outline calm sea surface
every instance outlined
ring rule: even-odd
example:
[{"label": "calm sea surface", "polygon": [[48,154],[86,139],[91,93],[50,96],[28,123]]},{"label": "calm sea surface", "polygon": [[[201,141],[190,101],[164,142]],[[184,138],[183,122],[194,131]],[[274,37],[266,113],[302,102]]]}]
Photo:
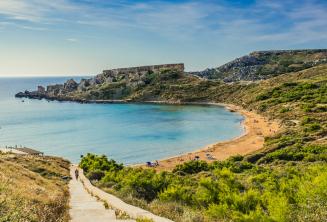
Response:
[{"label": "calm sea surface", "polygon": [[45,85],[53,83],[61,83],[69,78],[53,77],[51,78],[0,78],[0,147],[5,146],[21,145],[37,149],[44,152],[48,155],[62,156],[74,162],[78,161],[81,155],[89,152],[106,155],[126,164],[141,163],[176,155],[197,149],[211,143],[236,137],[243,133],[243,129],[239,122],[244,118],[237,113],[232,113],[221,107],[214,106],[172,105],[118,104],[81,104],[69,102],[50,102],[43,100],[23,100],[14,98],[14,94],[19,91],[35,89],[37,85]]}]

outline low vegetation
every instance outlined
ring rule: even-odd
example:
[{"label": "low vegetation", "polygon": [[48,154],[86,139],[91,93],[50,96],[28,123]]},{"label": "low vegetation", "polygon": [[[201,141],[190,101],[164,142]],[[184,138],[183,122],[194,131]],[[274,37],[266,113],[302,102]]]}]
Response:
[{"label": "low vegetation", "polygon": [[129,96],[136,100],[154,99],[176,101],[206,101],[232,103],[260,113],[272,119],[279,119],[284,129],[273,137],[265,138],[264,148],[259,152],[244,156],[236,156],[224,161],[219,161],[209,164],[202,161],[192,161],[178,166],[171,172],[157,172],[151,169],[124,167],[113,160],[109,160],[104,156],[89,154],[82,159],[80,165],[94,184],[106,191],[119,196],[129,203],[140,206],[151,211],[156,214],[164,216],[176,221],[194,221],[198,222],[215,221],[326,221],[327,215],[327,117],[326,113],[327,101],[327,66],[323,65],[298,72],[290,73],[257,83],[241,83],[225,84],[218,81],[207,81],[175,74],[173,78],[155,79],[159,76],[154,76],[147,86],[134,92]]},{"label": "low vegetation", "polygon": [[25,221],[38,222],[63,222],[69,220],[68,209],[68,201],[69,195],[68,190],[69,162],[59,158],[49,157],[35,157],[0,153],[0,221],[21,222]]}]

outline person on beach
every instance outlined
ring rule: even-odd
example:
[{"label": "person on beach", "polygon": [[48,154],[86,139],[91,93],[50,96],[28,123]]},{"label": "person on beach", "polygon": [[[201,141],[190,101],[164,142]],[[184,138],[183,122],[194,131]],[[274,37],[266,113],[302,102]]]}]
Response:
[{"label": "person on beach", "polygon": [[76,180],[78,180],[79,172],[77,168],[75,171],[75,176]]}]

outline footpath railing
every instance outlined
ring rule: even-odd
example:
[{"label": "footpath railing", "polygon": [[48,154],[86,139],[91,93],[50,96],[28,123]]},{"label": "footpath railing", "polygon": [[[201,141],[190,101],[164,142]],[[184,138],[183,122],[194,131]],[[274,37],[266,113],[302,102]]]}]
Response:
[{"label": "footpath railing", "polygon": [[[79,172],[79,177],[84,186],[87,191],[101,199],[101,200],[106,202],[113,208],[121,211],[126,213],[128,215],[133,219],[142,218],[151,219],[155,222],[172,222],[174,221],[153,214],[153,213],[126,203],[120,199],[115,196],[105,192],[102,190],[94,186],[85,176],[82,169],[78,168]],[[76,166],[72,166],[76,168],[78,167]]]}]

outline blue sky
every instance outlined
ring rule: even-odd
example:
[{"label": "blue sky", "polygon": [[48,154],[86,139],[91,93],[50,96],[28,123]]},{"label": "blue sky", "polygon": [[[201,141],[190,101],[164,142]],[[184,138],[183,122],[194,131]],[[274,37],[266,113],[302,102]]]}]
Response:
[{"label": "blue sky", "polygon": [[256,1],[246,0],[242,1],[212,0],[193,1],[189,0],[152,1],[110,0],[0,0],[0,76],[45,75],[76,75],[95,74],[99,73],[104,69],[152,64],[184,62],[187,70],[202,70],[209,67],[215,67],[255,50],[314,48],[327,48],[327,1],[286,0],[260,0]]}]

